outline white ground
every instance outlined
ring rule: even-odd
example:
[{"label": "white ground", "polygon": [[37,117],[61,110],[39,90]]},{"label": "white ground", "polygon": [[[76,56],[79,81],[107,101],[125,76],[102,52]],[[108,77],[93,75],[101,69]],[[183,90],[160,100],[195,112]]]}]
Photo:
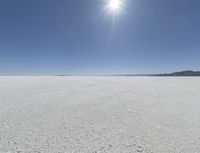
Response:
[{"label": "white ground", "polygon": [[200,78],[180,78],[174,77],[170,78],[154,77],[0,77],[0,153],[200,153]]}]

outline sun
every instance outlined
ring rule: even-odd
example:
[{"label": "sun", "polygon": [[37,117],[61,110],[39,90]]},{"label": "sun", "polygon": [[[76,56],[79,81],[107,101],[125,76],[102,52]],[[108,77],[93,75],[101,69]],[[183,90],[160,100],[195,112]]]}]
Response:
[{"label": "sun", "polygon": [[122,2],[119,0],[109,0],[108,4],[108,8],[113,11],[119,10],[121,8]]},{"label": "sun", "polygon": [[106,7],[107,11],[113,14],[114,13],[115,14],[116,13],[120,13],[118,12],[122,11],[123,5],[124,5],[123,0],[107,0]]},{"label": "sun", "polygon": [[105,11],[107,16],[112,19],[110,20],[114,23],[115,22],[119,22],[116,20],[120,20],[118,19],[123,15],[125,10],[124,10],[126,5],[124,4],[126,4],[126,0],[105,0],[105,2],[104,11]]}]

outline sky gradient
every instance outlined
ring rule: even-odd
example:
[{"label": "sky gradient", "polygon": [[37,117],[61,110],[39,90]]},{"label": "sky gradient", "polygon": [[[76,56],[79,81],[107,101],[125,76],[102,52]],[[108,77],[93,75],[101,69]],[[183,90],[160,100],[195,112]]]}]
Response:
[{"label": "sky gradient", "polygon": [[170,72],[182,70],[200,70],[200,7],[200,0],[125,0],[125,4],[122,13],[113,20],[113,16],[109,15],[104,9],[106,0],[0,0],[0,75],[45,75],[68,74],[106,74],[157,73]]}]

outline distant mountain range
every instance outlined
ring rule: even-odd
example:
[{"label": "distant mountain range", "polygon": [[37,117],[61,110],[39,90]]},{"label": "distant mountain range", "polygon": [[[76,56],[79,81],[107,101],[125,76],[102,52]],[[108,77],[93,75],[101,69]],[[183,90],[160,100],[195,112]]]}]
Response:
[{"label": "distant mountain range", "polygon": [[195,76],[199,76],[200,78],[200,71],[182,71],[178,72],[169,73],[157,74],[121,74],[105,75],[55,75],[58,76],[131,76],[129,77],[134,76],[192,76],[190,77]]},{"label": "distant mountain range", "polygon": [[182,71],[180,72],[169,73],[163,74],[157,74],[154,76],[200,76],[200,71]]},{"label": "distant mountain range", "polygon": [[112,76],[200,76],[200,71],[182,71],[178,72],[169,73],[157,74],[118,74]]}]

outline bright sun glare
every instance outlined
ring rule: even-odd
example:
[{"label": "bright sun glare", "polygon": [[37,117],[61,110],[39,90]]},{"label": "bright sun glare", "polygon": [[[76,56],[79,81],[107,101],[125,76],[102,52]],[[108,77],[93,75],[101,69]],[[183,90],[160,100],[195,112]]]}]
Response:
[{"label": "bright sun glare", "polygon": [[111,17],[112,21],[111,19],[112,22],[117,22],[117,21],[122,14],[124,13],[124,9],[126,0],[105,0],[105,10],[108,16]]},{"label": "bright sun glare", "polygon": [[108,8],[109,6],[110,10],[114,10],[112,11],[120,9],[121,5],[122,5],[120,0],[110,0],[108,4]]},{"label": "bright sun glare", "polygon": [[122,11],[123,5],[123,0],[107,0],[106,9],[107,7],[108,12],[114,14],[118,14]]}]

